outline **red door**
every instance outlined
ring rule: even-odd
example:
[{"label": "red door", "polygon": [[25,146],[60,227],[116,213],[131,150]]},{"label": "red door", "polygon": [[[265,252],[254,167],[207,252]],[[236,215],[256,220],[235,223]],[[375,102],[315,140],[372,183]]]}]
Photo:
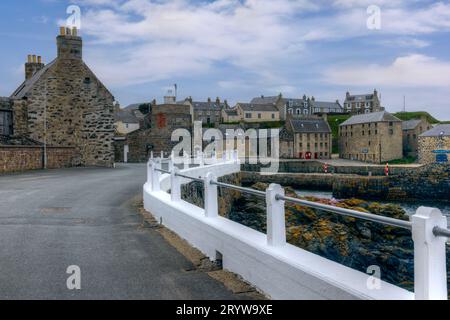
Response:
[{"label": "red door", "polygon": [[312,153],[311,152],[307,152],[306,154],[306,158],[307,160],[311,160],[312,156]]}]

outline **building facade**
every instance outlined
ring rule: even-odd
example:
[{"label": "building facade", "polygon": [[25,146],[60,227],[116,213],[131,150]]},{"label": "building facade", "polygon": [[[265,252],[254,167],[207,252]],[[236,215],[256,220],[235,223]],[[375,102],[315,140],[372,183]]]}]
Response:
[{"label": "building facade", "polygon": [[286,124],[286,129],[281,131],[280,136],[280,153],[282,158],[292,158],[308,160],[331,159],[332,153],[332,131],[326,119],[315,117],[304,117],[306,118],[292,119],[288,120]]},{"label": "building facade", "polygon": [[0,136],[9,136],[13,135],[13,102],[10,98],[0,97]]},{"label": "building facade", "polygon": [[36,59],[29,57],[25,67],[25,80],[10,97],[14,102],[14,120],[15,134],[20,134],[39,142],[55,147],[71,147],[75,149],[76,157],[73,164],[87,166],[112,166],[114,162],[113,142],[114,134],[114,97],[83,61],[83,50],[82,39],[75,28],[71,29],[61,28],[60,34],[57,38],[57,57],[50,63],[45,65],[40,58]]},{"label": "building facade", "polygon": [[229,108],[226,99],[223,103],[218,97],[215,101],[210,100],[212,98],[208,98],[206,102],[199,101],[195,101],[190,97],[183,102],[192,107],[194,116],[194,121],[198,121],[202,122],[206,126],[218,126],[222,122],[223,118],[222,111]]},{"label": "building facade", "polygon": [[281,120],[280,113],[278,109],[275,105],[271,104],[260,104],[242,103],[238,103],[235,108],[240,117],[241,121],[249,123],[262,122],[276,122]]},{"label": "building facade", "polygon": [[381,106],[381,102],[377,91],[375,89],[373,93],[365,94],[351,95],[348,91],[346,94],[346,98],[344,104],[344,112],[354,114],[362,114],[376,112],[380,112],[386,110]]},{"label": "building facade", "polygon": [[413,120],[403,121],[402,125],[403,137],[403,153],[405,157],[418,157],[418,140],[420,135],[428,130],[432,129],[432,125],[429,123],[425,117]]},{"label": "building facade", "polygon": [[274,96],[268,97],[262,96],[258,98],[254,98],[251,102],[251,104],[274,104],[280,112],[280,116],[281,120],[285,120],[289,118],[302,117],[317,114],[341,114],[345,111],[337,99],[335,102],[318,101],[313,97],[310,98],[305,95],[301,99],[293,98],[284,98],[281,94],[278,96]]},{"label": "building facade", "polygon": [[140,129],[140,125],[141,121],[135,116],[130,112],[121,110],[122,111],[116,111],[115,116],[114,115],[115,119],[114,127],[115,125],[116,134],[123,135],[125,135],[131,133]]},{"label": "building facade", "polygon": [[419,163],[423,164],[440,163],[449,163],[450,159],[450,124],[443,125],[439,125],[425,132],[419,136],[418,143],[418,155]]},{"label": "building facade", "polygon": [[339,132],[339,148],[340,158],[352,160],[357,160],[372,163],[380,163],[403,158],[402,121],[388,112],[383,111],[379,112],[357,115],[352,117],[340,125]]}]

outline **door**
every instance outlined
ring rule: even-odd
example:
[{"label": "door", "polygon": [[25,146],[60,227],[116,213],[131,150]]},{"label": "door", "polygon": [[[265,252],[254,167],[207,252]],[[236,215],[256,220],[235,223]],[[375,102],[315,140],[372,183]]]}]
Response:
[{"label": "door", "polygon": [[125,145],[124,148],[124,163],[128,163],[129,146],[130,145]]}]

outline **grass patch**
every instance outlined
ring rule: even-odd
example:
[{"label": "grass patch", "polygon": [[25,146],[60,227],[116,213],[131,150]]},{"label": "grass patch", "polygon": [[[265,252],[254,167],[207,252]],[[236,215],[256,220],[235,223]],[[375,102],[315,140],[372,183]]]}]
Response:
[{"label": "grass patch", "polygon": [[393,114],[393,115],[402,120],[405,121],[416,119],[420,119],[422,117],[426,117],[427,121],[432,124],[440,123],[440,121],[435,118],[428,113],[429,112],[422,111],[419,111],[415,112],[400,112]]},{"label": "grass patch", "polygon": [[389,161],[390,164],[412,164],[416,162],[417,160],[417,158],[415,157],[406,157],[402,159],[400,159]]}]

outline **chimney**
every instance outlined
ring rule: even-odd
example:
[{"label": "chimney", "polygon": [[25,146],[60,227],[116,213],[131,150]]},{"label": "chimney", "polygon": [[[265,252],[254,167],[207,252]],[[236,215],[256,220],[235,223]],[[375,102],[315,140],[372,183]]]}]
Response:
[{"label": "chimney", "polygon": [[28,55],[27,57],[27,61],[25,64],[25,80],[32,78],[34,74],[35,74],[39,71],[44,68],[45,65],[42,63],[42,59],[41,56],[32,55]]},{"label": "chimney", "polygon": [[208,97],[207,102],[210,103],[212,102],[210,101],[212,101],[210,97]]},{"label": "chimney", "polygon": [[60,27],[60,34],[57,38],[57,53],[58,59],[67,59],[82,60],[82,38],[78,36],[77,28],[69,29],[71,28]]},{"label": "chimney", "polygon": [[169,90],[167,94],[164,98],[164,104],[176,104],[176,98],[173,94],[173,91],[171,90]]},{"label": "chimney", "polygon": [[221,104],[221,100],[218,96],[216,99],[216,103],[219,107]]}]

